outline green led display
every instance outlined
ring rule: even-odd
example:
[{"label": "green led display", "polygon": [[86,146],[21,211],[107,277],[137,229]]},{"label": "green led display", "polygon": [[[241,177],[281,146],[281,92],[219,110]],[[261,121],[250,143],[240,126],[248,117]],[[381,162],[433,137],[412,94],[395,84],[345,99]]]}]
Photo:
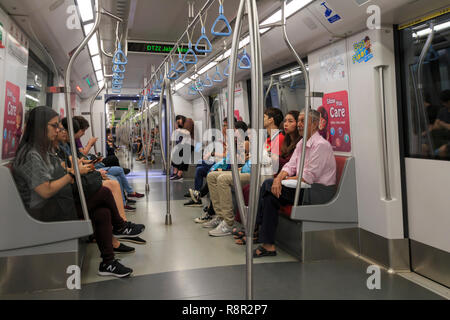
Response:
[{"label": "green led display", "polygon": [[[154,42],[136,42],[128,41],[128,51],[133,52],[153,54],[162,54],[166,55],[172,51],[176,43]],[[180,52],[185,55],[189,48],[187,44],[184,44],[177,48],[176,55]],[[196,55],[205,57],[206,53],[197,53],[196,51]],[[206,45],[199,45],[199,48],[204,50],[206,49]]]}]

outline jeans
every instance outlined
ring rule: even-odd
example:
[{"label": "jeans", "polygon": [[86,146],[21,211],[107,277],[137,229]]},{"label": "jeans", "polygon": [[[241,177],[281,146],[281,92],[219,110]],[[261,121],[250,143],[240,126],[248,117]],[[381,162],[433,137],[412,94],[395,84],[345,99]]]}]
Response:
[{"label": "jeans", "polygon": [[113,180],[117,180],[119,182],[121,189],[121,190],[124,196],[123,198],[124,200],[124,206],[125,204],[125,192],[129,194],[129,193],[133,193],[133,190],[129,184],[124,172],[122,168],[120,167],[110,167],[108,168],[101,168],[106,171],[107,171],[107,175],[115,178],[117,178]]},{"label": "jeans", "polygon": [[215,163],[208,164],[207,162],[203,161],[197,165],[195,176],[195,187],[194,185],[195,190],[201,190],[201,189],[203,185],[203,181],[206,177],[210,169],[213,165]]}]

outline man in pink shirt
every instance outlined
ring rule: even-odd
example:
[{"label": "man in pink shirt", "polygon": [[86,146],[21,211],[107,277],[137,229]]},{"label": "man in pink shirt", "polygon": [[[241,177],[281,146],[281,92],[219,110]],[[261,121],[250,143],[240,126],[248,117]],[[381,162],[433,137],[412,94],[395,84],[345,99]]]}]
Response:
[{"label": "man in pink shirt", "polygon": [[[286,179],[293,179],[297,180],[298,176],[297,172],[300,162],[304,138],[298,144],[290,160],[283,168],[277,178],[266,180],[261,187],[258,213],[256,223],[260,225],[259,232],[259,242],[262,243],[254,252],[254,257],[271,256],[276,256],[275,244],[275,235],[278,222],[278,213],[280,206],[293,205],[295,196],[295,188],[289,188],[282,185],[282,181]],[[329,142],[322,137],[318,132],[320,115],[316,110],[310,110],[307,140],[305,154],[305,160],[302,178],[302,182],[309,184],[311,187],[305,194],[303,203],[307,205],[325,203],[332,199],[336,190],[336,164],[332,148]],[[298,124],[299,131],[303,133],[305,115],[303,110],[299,115]]]}]

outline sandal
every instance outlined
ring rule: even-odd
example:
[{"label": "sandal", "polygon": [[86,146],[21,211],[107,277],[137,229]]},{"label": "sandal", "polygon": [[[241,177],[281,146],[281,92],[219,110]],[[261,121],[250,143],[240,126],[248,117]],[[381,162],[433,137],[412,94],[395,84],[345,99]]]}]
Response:
[{"label": "sandal", "polygon": [[[253,255],[254,258],[256,258],[268,256],[275,256],[277,255],[276,251],[269,251],[265,249],[261,244],[257,249],[254,250]],[[261,253],[259,254],[257,254],[257,250]]]},{"label": "sandal", "polygon": [[[235,240],[235,243],[238,245],[246,245],[246,236],[242,236],[244,237]],[[253,238],[253,244],[257,244],[258,239],[257,238]]]},{"label": "sandal", "polygon": [[243,237],[244,235],[245,237],[245,229],[241,228],[233,228],[232,232],[232,236],[233,235],[235,239],[239,239]]}]

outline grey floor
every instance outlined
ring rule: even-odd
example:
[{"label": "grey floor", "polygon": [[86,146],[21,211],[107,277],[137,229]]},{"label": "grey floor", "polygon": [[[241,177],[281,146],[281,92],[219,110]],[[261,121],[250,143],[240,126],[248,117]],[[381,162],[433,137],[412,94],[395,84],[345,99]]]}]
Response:
[{"label": "grey floor", "polygon": [[[165,176],[161,175],[161,167],[153,166],[150,171],[150,192],[147,197],[137,202],[137,213],[126,215],[130,221],[147,224],[143,237],[148,241],[147,245],[141,246],[132,244],[136,249],[135,253],[127,255],[117,255],[121,262],[134,270],[132,277],[124,279],[97,276],[97,271],[100,260],[98,249],[94,244],[89,244],[82,272],[82,289],[77,291],[62,290],[42,292],[31,294],[0,297],[0,299],[80,299],[85,300],[108,299],[149,299],[156,300],[189,299],[196,300],[245,299],[245,248],[235,244],[231,236],[218,238],[208,236],[208,231],[192,221],[203,212],[200,208],[187,208],[182,205],[186,200],[182,196],[194,184],[192,179],[171,183],[171,208],[173,223],[170,227],[165,225],[166,204]],[[368,264],[357,258],[345,260],[302,263],[279,248],[277,257],[269,257],[255,260],[254,271],[254,295],[256,299],[290,300],[295,299],[441,299],[441,297],[402,277],[382,271],[381,278],[381,289],[368,290],[366,282],[369,276],[366,272]],[[128,177],[136,191],[145,193],[145,173],[143,164],[134,162],[133,170]],[[123,166],[127,166],[127,162],[122,157],[121,162]]]}]

